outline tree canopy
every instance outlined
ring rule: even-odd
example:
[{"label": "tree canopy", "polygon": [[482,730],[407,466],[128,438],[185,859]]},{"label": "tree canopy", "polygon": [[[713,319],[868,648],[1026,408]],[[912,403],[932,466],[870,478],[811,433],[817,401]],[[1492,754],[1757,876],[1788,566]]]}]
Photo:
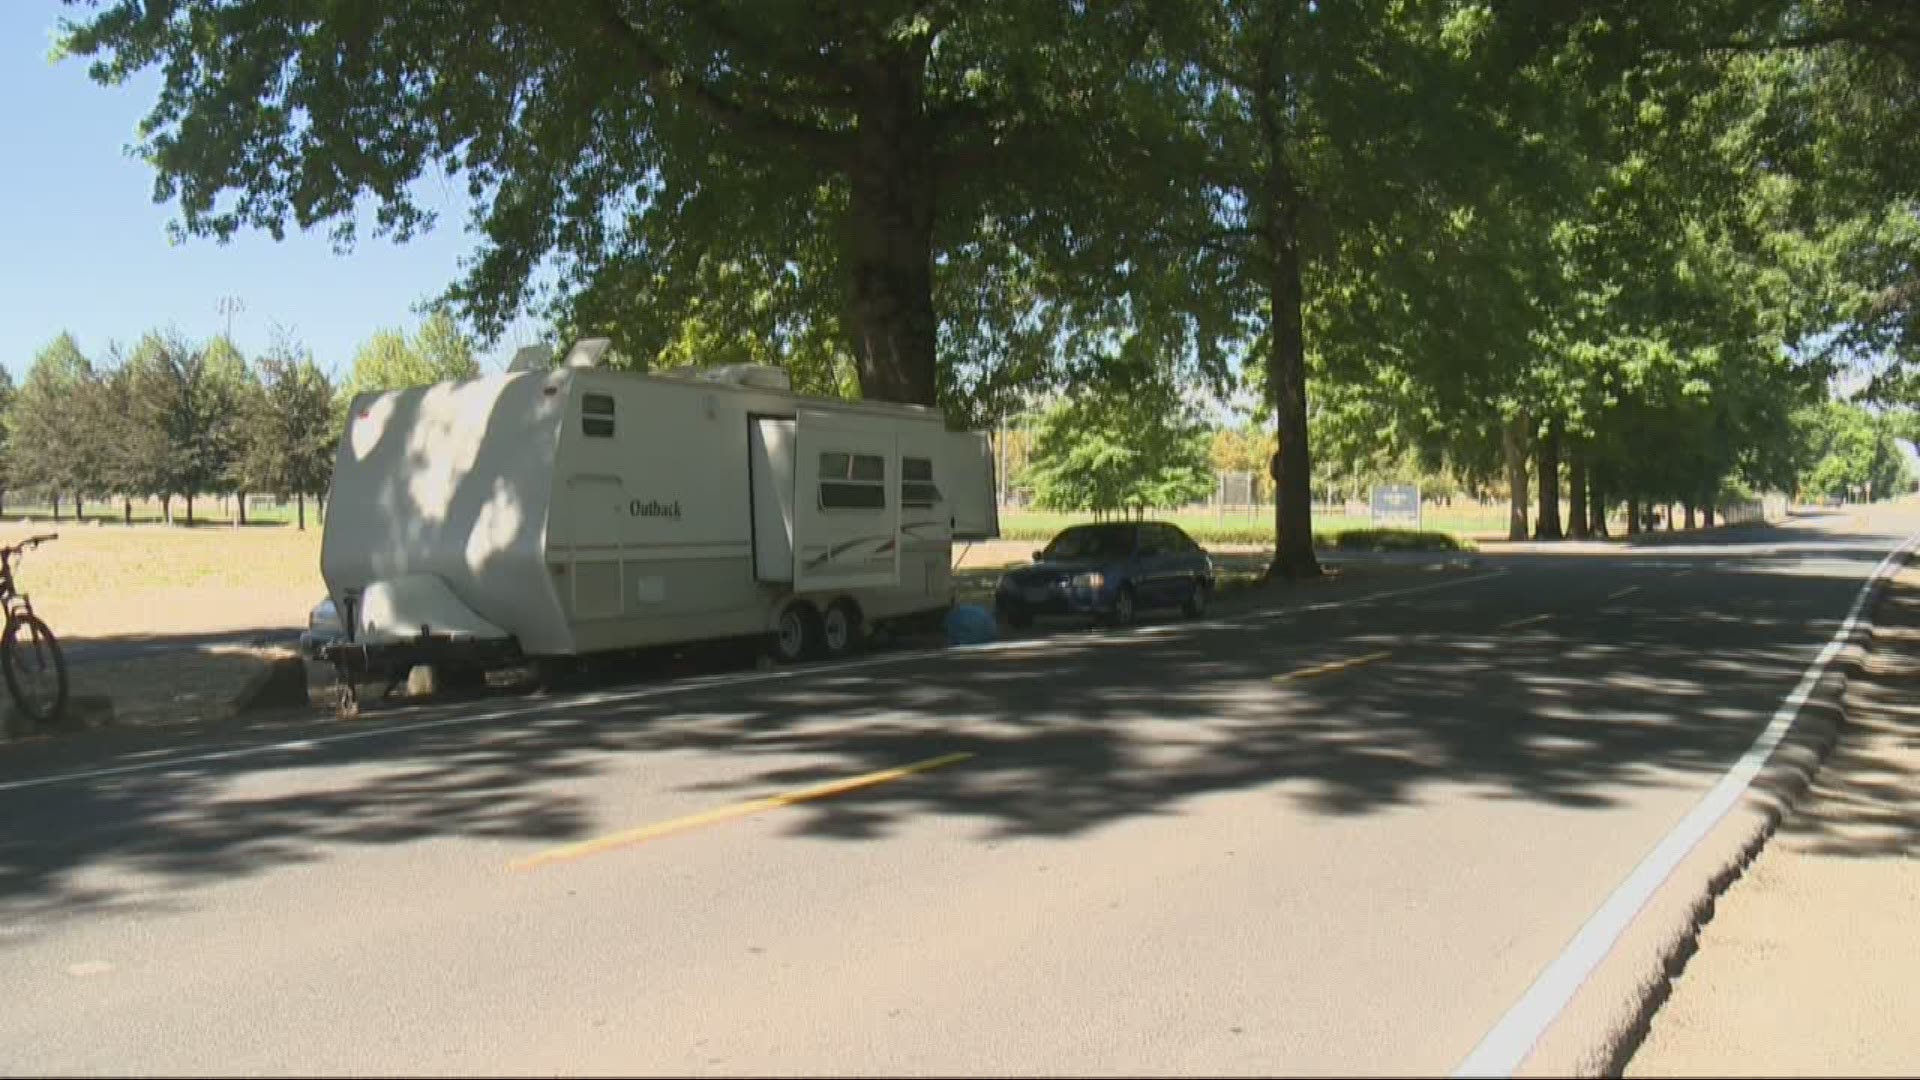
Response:
[{"label": "tree canopy", "polygon": [[[470,375],[473,349],[454,316],[489,341],[523,311],[543,311],[562,335],[608,334],[626,361],[656,367],[743,360],[785,365],[803,390],[942,405],[955,422],[991,422],[1058,394],[1034,467],[1058,500],[1122,507],[1147,496],[1105,475],[1144,452],[1146,401],[1161,400],[1167,430],[1186,431],[1185,394],[1241,382],[1257,390],[1270,437],[1220,441],[1221,461],[1261,448],[1276,486],[1274,571],[1313,575],[1312,487],[1342,473],[1506,477],[1514,528],[1550,537],[1604,527],[1608,506],[1670,500],[1709,507],[1730,492],[1804,482],[1805,422],[1842,368],[1868,368],[1870,396],[1920,402],[1920,181],[1909,165],[1920,146],[1920,10],[1902,0],[1574,0],[1558,5],[1449,0],[1124,0],[1090,5],[908,0],[826,8],[807,0],[570,0],[548,4],[430,0],[304,7],[271,0],[105,0],[67,22],[61,45],[107,84],[156,67],[164,79],[137,142],[187,235],[324,227],[350,243],[370,207],[375,230],[404,239],[433,222],[416,197],[422,178],[457,177],[472,196],[479,251],[414,338],[381,331],[363,347],[343,392]],[[16,455],[15,475],[52,477],[59,466]],[[130,401],[152,380],[130,361]],[[1178,386],[1171,398],[1140,397],[1139,386]]]},{"label": "tree canopy", "polygon": [[1032,454],[1020,482],[1032,491],[1035,504],[1046,509],[1108,512],[1180,507],[1205,498],[1213,492],[1208,432],[1195,413],[1170,386],[1140,386],[1127,395],[1080,394],[1059,401],[1042,413],[1035,427]]}]

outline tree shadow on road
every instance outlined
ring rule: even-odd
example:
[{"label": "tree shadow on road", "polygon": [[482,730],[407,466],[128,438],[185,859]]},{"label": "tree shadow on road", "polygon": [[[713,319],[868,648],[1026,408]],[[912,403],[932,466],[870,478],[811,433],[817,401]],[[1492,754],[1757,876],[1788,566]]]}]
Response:
[{"label": "tree shadow on road", "polygon": [[[1145,816],[1179,814],[1192,799],[1256,790],[1316,815],[1351,816],[1419,805],[1440,787],[1482,798],[1602,811],[1646,788],[1701,788],[1743,752],[1837,624],[1856,586],[1832,569],[1809,571],[1792,555],[1723,553],[1672,557],[1679,570],[1713,564],[1715,575],[1598,566],[1592,558],[1515,557],[1510,572],[1412,596],[1222,623],[1168,623],[1138,635],[1072,634],[1030,646],[606,691],[548,701],[491,701],[408,711],[388,720],[395,730],[364,740],[310,743],[258,753],[272,736],[237,734],[222,746],[242,756],[184,758],[159,741],[111,763],[175,760],[169,767],[0,791],[0,923],[129,902],[180,902],[195,886],[373,847],[452,837],[558,842],[637,823],[596,821],[587,782],[615,773],[718,803],[889,768],[961,750],[974,756],[951,768],[780,811],[796,835],[874,841],[925,814],[961,820],[980,838],[1073,836]],[[695,785],[676,780],[664,753],[724,756],[726,780]],[[1681,594],[1682,603],[1610,598],[1624,579]],[[1388,657],[1321,677],[1275,680],[1304,668],[1386,652]],[[1878,555],[1823,533],[1820,547],[1845,560]],[[1537,611],[1549,619],[1509,625]]]}]

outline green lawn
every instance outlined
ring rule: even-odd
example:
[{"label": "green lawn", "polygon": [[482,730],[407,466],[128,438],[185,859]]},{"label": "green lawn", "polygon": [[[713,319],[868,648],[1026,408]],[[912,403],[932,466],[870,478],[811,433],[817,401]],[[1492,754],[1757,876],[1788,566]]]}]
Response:
[{"label": "green lawn", "polygon": [[[1205,511],[1154,512],[1147,515],[1151,520],[1174,522],[1201,543],[1220,544],[1230,543],[1271,544],[1273,536],[1272,509],[1264,509],[1253,516],[1240,511],[1221,514]],[[1503,507],[1482,507],[1469,502],[1450,507],[1428,506],[1423,513],[1422,530],[1449,534],[1462,539],[1505,534],[1506,512]],[[1045,540],[1068,526],[1093,521],[1092,514],[1010,510],[1001,512],[1001,537],[1014,540]],[[1317,537],[1325,538],[1352,531],[1372,529],[1371,522],[1364,516],[1316,514],[1312,522]]]}]

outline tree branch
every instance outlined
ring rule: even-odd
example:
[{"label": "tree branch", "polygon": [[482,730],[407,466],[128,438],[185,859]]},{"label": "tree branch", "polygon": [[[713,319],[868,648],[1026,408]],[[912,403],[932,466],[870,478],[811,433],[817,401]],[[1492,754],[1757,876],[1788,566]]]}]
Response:
[{"label": "tree branch", "polygon": [[[709,31],[734,49],[780,49],[782,58],[794,64],[809,77],[830,88],[808,92],[788,91],[807,103],[826,108],[843,107],[851,104],[853,97],[851,82],[853,68],[804,49],[782,48],[789,43],[769,42],[731,18],[721,4],[702,3],[692,5],[696,15]],[[771,103],[762,98],[761,107],[771,109]]]},{"label": "tree branch", "polygon": [[848,140],[842,134],[764,109],[753,108],[678,70],[654,41],[625,17],[617,0],[598,0],[593,8],[603,29],[620,43],[654,93],[682,101],[717,124],[739,134],[753,136],[773,142],[823,162],[836,164],[843,160]]}]

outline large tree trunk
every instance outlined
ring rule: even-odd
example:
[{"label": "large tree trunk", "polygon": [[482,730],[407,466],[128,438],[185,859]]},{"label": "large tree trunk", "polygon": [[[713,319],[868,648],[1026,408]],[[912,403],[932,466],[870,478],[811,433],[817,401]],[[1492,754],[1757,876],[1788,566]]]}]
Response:
[{"label": "large tree trunk", "polygon": [[1689,531],[1696,529],[1696,511],[1695,504],[1690,501],[1683,503],[1684,509],[1684,528]]},{"label": "large tree trunk", "polygon": [[123,525],[131,526],[132,520],[131,501],[130,497],[123,497]]},{"label": "large tree trunk", "polygon": [[1542,436],[1536,456],[1537,461],[1540,509],[1535,538],[1541,540],[1560,540],[1564,538],[1560,512],[1559,485],[1559,453],[1562,423],[1558,416],[1549,417],[1546,433]]},{"label": "large tree trunk", "polygon": [[1276,484],[1275,516],[1276,549],[1269,576],[1293,578],[1315,577],[1322,573],[1313,549],[1310,450],[1307,423],[1307,394],[1302,315],[1303,291],[1299,253],[1290,212],[1268,227],[1275,261],[1269,285],[1272,316],[1268,365],[1268,394],[1275,410],[1278,448],[1270,469]]},{"label": "large tree trunk", "polygon": [[1524,429],[1525,417],[1515,417],[1507,422],[1503,435],[1503,446],[1509,492],[1509,540],[1522,541],[1528,539],[1529,525],[1528,470]]},{"label": "large tree trunk", "polygon": [[52,494],[52,513],[53,521],[57,522],[61,521],[62,497],[57,491]]},{"label": "large tree trunk", "polygon": [[1607,519],[1608,502],[1602,486],[1600,470],[1590,468],[1588,482],[1588,531],[1590,536],[1597,539],[1609,539]]},{"label": "large tree trunk", "polygon": [[1254,90],[1256,110],[1267,161],[1253,210],[1268,267],[1269,349],[1266,377],[1268,402],[1274,410],[1278,445],[1269,472],[1275,482],[1275,552],[1268,577],[1311,578],[1322,573],[1313,549],[1311,479],[1303,316],[1304,289],[1299,230],[1301,191],[1289,165],[1288,144],[1292,134],[1280,105],[1284,81],[1271,51],[1264,53]]},{"label": "large tree trunk", "polygon": [[1568,447],[1567,458],[1568,492],[1568,534],[1571,539],[1583,540],[1589,537],[1588,478],[1585,458],[1579,447]]},{"label": "large tree trunk", "polygon": [[1715,527],[1715,508],[1711,498],[1702,505],[1703,525],[1706,529],[1711,529]]},{"label": "large tree trunk", "polygon": [[297,517],[298,530],[303,532],[305,528],[306,517],[305,512],[305,497],[302,492],[301,494],[296,495]]},{"label": "large tree trunk", "polygon": [[194,495],[190,492],[183,494],[185,513],[185,524],[190,527],[194,524]]},{"label": "large tree trunk", "polygon": [[1626,530],[1629,538],[1637,536],[1642,532],[1642,504],[1640,498],[1636,495],[1629,495],[1626,501],[1627,505],[1627,525]]},{"label": "large tree trunk", "polygon": [[74,518],[76,522],[84,522],[84,497],[81,493],[76,493],[73,498],[74,504]]},{"label": "large tree trunk", "polygon": [[246,495],[243,491],[235,494],[235,507],[234,524],[236,528],[246,525],[246,510],[245,505]]},{"label": "large tree trunk", "polygon": [[932,297],[933,234],[937,181],[930,125],[921,103],[922,58],[916,55],[875,65],[867,74],[872,83],[860,108],[858,132],[849,171],[849,197],[845,242],[850,284],[848,331],[864,398],[932,406],[936,404],[936,321]]}]

